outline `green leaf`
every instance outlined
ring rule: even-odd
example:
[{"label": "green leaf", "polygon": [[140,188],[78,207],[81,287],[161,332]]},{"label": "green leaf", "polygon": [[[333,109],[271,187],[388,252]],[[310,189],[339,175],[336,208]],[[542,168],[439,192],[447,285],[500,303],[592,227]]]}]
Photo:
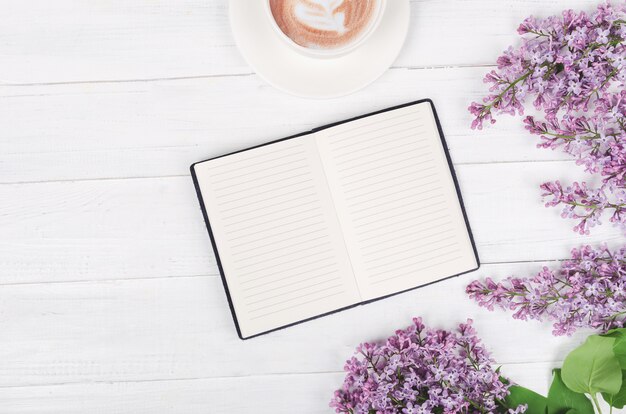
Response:
[{"label": "green leaf", "polygon": [[626,370],[622,370],[622,384],[621,388],[618,393],[614,394],[602,393],[602,395],[605,401],[614,407],[619,409],[623,408],[626,404]]},{"label": "green leaf", "polygon": [[613,350],[615,338],[593,335],[588,337],[584,344],[570,352],[565,359],[561,374],[562,380],[569,389],[575,392],[594,395],[599,392],[604,392],[610,394],[617,394],[622,386],[622,371],[618,360],[615,356]]},{"label": "green leaf", "polygon": [[548,393],[548,399],[547,404],[548,410],[548,414],[565,414],[572,410],[573,410],[579,414],[594,414],[594,410],[592,402],[583,394],[572,391],[562,381],[560,368],[553,370],[554,376],[551,386]]},{"label": "green leaf", "polygon": [[626,328],[621,328],[615,329],[609,331],[601,336],[615,338],[615,342],[613,346],[613,351],[621,366],[622,370],[626,370]]},{"label": "green leaf", "polygon": [[626,335],[626,328],[616,328],[608,331],[603,334],[599,335],[601,336],[606,337],[612,337],[616,338],[620,336]]},{"label": "green leaf", "polygon": [[614,354],[618,360],[620,365],[623,370],[626,369],[626,336],[620,338],[616,338],[614,343],[613,350]]},{"label": "green leaf", "polygon": [[517,385],[514,385],[509,388],[510,394],[505,399],[505,403],[508,408],[514,409],[523,404],[527,404],[528,407],[524,414],[546,414],[547,398],[531,390]]}]

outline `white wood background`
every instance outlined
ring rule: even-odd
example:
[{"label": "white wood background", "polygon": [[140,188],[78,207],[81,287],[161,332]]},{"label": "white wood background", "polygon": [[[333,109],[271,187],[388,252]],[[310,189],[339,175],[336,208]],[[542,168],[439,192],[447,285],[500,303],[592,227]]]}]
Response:
[{"label": "white wood background", "polygon": [[[585,174],[562,153],[535,149],[535,140],[522,130],[519,119],[508,118],[480,133],[471,131],[467,106],[487,91],[481,80],[503,48],[517,41],[516,28],[524,16],[554,14],[566,7],[594,9],[596,0],[412,0],[410,33],[400,57],[382,78],[354,95],[334,100],[305,100],[278,92],[258,78],[238,53],[229,30],[227,0],[98,0],[0,0],[0,413],[329,413],[328,399],[341,382],[343,364],[360,341],[384,338],[419,314],[433,327],[451,328],[470,316],[498,362],[513,380],[545,393],[552,368],[560,364],[565,354],[585,337],[583,331],[570,338],[552,338],[549,324],[513,321],[507,313],[483,311],[465,297],[464,287],[472,278],[534,272],[546,263],[567,257],[572,246],[606,240],[615,246],[625,239],[607,224],[585,238],[570,231],[574,223],[559,218],[557,210],[543,208],[537,186],[546,179],[574,180]],[[483,266],[478,272],[244,342],[237,339],[188,171],[189,163],[362,113],[425,97],[435,100],[457,170]]]}]

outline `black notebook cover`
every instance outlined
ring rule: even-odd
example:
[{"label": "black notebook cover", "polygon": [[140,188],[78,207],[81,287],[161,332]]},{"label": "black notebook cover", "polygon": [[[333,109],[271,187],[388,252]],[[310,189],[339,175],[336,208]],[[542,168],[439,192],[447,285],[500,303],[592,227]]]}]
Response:
[{"label": "black notebook cover", "polygon": [[[239,338],[243,340],[252,338],[325,316],[396,295],[474,271],[480,267],[480,261],[462,197],[459,185],[442,129],[434,104],[431,99],[422,99],[387,108],[322,126],[300,133],[237,151],[199,161],[190,166],[190,170],[204,219],[210,238],[233,319]],[[309,318],[246,337],[242,335],[224,271],[217,246],[203,199],[198,180],[194,169],[195,165],[215,159],[224,157],[242,152],[310,134],[345,123],[370,116],[426,102],[430,104],[451,174],[457,195],[476,261],[478,267],[431,282],[393,293],[344,307]]]}]

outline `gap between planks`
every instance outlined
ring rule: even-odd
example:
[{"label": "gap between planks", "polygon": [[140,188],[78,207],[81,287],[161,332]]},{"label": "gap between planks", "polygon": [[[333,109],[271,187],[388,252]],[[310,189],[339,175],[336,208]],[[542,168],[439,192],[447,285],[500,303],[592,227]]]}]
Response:
[{"label": "gap between planks", "polygon": [[[18,385],[1,385],[0,390],[7,389],[32,388],[35,387],[56,387],[80,385],[93,385],[104,384],[108,385],[119,384],[136,384],[145,383],[168,382],[199,381],[224,380],[235,379],[260,379],[270,377],[287,377],[329,375],[340,375],[345,373],[345,371],[321,371],[317,372],[299,372],[295,373],[283,372],[245,375],[211,376],[190,377],[168,378],[160,378],[133,380],[118,380],[114,381],[106,380],[82,381],[71,381],[56,383],[46,383]],[[560,365],[564,361],[560,360],[557,361],[550,360],[546,361],[538,361],[528,362],[524,361],[508,362],[500,365],[504,367],[508,366],[525,365],[533,365],[537,366],[544,365]]]},{"label": "gap between planks", "polygon": [[[62,183],[87,182],[110,181],[140,180],[144,179],[148,180],[159,179],[172,179],[177,178],[190,177],[190,174],[173,174],[169,175],[150,175],[142,176],[120,177],[109,177],[87,178],[47,180],[15,181],[0,182],[0,186],[26,185],[33,184]],[[486,161],[464,162],[452,163],[455,166],[494,165],[540,163],[575,163],[576,159],[549,159],[547,160],[526,160],[504,161]]]},{"label": "gap between planks", "polygon": [[[48,86],[80,85],[101,84],[132,83],[166,82],[173,81],[189,80],[216,79],[234,77],[244,77],[257,76],[253,70],[248,72],[213,74],[182,76],[146,78],[124,79],[106,79],[78,81],[45,82],[17,83],[6,82],[0,81],[0,87],[25,87]],[[448,69],[471,68],[481,68],[488,69],[497,67],[497,65],[488,63],[480,63],[478,64],[437,65],[420,66],[406,65],[394,66],[390,66],[388,70],[427,70]]]},{"label": "gap between planks", "polygon": [[[205,274],[189,275],[155,276],[135,277],[95,279],[81,280],[66,280],[46,281],[24,282],[12,282],[4,283],[0,282],[0,289],[3,287],[36,285],[63,284],[81,284],[100,283],[144,281],[158,280],[179,279],[212,278],[220,277],[220,274]],[[548,264],[559,263],[569,259],[565,258],[559,258],[555,259],[540,259],[513,261],[505,261],[481,262],[481,268],[475,271],[482,270],[483,266],[510,265],[518,265],[539,263]]]}]

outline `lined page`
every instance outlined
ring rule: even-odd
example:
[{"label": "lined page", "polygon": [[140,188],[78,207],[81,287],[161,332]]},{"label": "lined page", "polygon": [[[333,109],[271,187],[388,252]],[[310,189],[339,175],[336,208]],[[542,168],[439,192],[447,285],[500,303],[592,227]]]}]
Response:
[{"label": "lined page", "polygon": [[477,265],[452,178],[430,104],[421,103],[342,124],[319,132],[317,142],[361,294],[364,299],[371,299],[408,289],[476,268]]},{"label": "lined page", "polygon": [[361,302],[341,231],[313,136],[303,136],[201,163],[194,166],[231,295],[242,335],[246,337]]}]

